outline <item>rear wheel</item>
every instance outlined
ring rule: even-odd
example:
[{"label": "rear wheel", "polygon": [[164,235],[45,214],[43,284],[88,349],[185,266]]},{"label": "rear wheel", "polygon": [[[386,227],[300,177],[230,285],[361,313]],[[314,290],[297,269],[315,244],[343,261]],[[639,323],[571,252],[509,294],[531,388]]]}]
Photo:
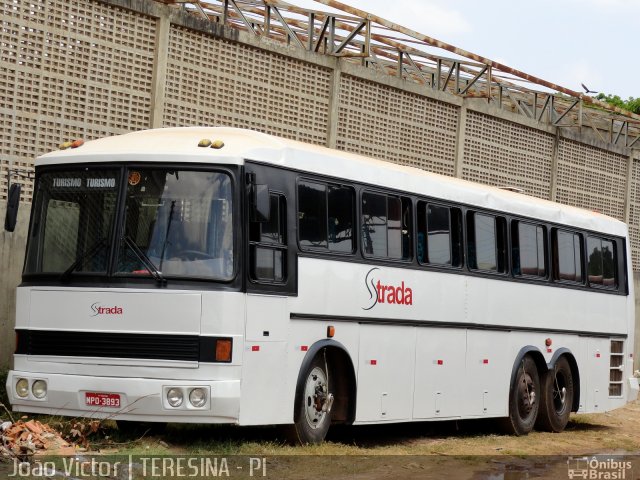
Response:
[{"label": "rear wheel", "polygon": [[527,355],[521,360],[510,389],[509,400],[509,417],[506,419],[505,426],[508,432],[519,436],[528,434],[534,427],[538,414],[539,408],[540,384],[538,371],[535,363],[531,356]]},{"label": "rear wheel", "polygon": [[541,391],[540,410],[536,424],[539,429],[552,432],[562,432],[568,423],[573,403],[574,393],[573,379],[570,365],[565,357],[560,357],[552,370],[550,370],[543,375],[541,381]]},{"label": "rear wheel", "polygon": [[317,355],[307,369],[303,377],[302,394],[296,406],[295,416],[296,420],[291,429],[291,436],[293,440],[303,444],[315,444],[323,442],[331,423],[331,407],[333,403],[333,394],[330,388],[326,362],[323,355]]}]

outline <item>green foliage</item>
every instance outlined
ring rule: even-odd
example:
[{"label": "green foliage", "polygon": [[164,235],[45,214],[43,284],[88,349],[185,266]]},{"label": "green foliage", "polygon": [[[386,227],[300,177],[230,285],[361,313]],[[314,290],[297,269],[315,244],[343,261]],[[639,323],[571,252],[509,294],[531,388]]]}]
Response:
[{"label": "green foliage", "polygon": [[599,93],[595,98],[598,100],[603,101],[612,105],[629,111],[636,114],[640,114],[640,97],[634,98],[635,97],[630,97],[626,100],[621,99],[621,97],[617,95],[607,95],[603,93]]}]

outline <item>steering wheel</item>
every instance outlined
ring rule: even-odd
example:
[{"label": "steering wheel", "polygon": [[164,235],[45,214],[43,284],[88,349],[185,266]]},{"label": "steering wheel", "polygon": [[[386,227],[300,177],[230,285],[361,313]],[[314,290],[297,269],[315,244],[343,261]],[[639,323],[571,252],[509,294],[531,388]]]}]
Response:
[{"label": "steering wheel", "polygon": [[213,259],[214,257],[204,252],[196,250],[181,250],[174,255],[175,258],[187,259],[196,260],[204,260]]}]

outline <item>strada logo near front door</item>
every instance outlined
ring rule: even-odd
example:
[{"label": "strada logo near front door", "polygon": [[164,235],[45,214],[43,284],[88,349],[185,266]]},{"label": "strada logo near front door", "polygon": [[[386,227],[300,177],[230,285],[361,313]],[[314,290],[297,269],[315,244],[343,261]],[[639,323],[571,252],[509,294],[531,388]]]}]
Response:
[{"label": "strada logo near front door", "polygon": [[381,269],[374,267],[365,275],[365,285],[369,294],[369,299],[370,305],[362,308],[364,310],[370,310],[378,304],[412,305],[412,289],[405,285],[405,281],[401,281],[400,285],[389,285],[379,278],[377,272]]},{"label": "strada logo near front door", "polygon": [[98,302],[91,304],[92,317],[100,315],[123,315],[123,308],[118,306],[114,306],[106,307],[103,306]]}]

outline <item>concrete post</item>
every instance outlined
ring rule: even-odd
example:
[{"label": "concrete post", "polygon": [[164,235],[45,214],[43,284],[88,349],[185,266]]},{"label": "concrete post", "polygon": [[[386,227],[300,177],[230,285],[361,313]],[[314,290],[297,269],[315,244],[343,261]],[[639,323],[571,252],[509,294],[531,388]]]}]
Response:
[{"label": "concrete post", "polygon": [[454,163],[454,176],[458,178],[462,178],[464,158],[465,130],[466,130],[467,108],[464,102],[460,109],[458,119],[458,125],[456,135],[456,151]]},{"label": "concrete post", "polygon": [[161,15],[157,20],[157,26],[155,56],[150,110],[151,128],[159,128],[163,126],[163,120],[165,101],[165,91],[169,43],[170,26],[171,24],[168,12],[163,11]]},{"label": "concrete post", "polygon": [[626,181],[626,190],[625,201],[624,220],[628,225],[630,221],[631,203],[632,177],[633,171],[634,153],[633,149],[629,155],[627,164]]},{"label": "concrete post", "polygon": [[336,148],[337,134],[337,129],[339,122],[340,92],[341,78],[342,74],[340,60],[336,59],[331,75],[331,91],[329,101],[327,135],[326,147],[331,148]]},{"label": "concrete post", "polygon": [[557,201],[557,188],[558,166],[559,151],[560,129],[556,127],[556,134],[554,138],[552,150],[552,160],[550,176],[550,201]]}]

